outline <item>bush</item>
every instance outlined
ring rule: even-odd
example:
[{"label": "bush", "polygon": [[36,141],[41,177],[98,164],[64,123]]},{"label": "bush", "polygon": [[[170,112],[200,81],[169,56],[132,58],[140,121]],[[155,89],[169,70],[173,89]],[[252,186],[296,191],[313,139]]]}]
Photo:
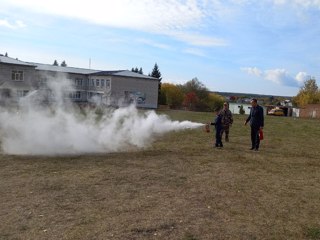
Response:
[{"label": "bush", "polygon": [[241,105],[239,111],[240,114],[243,115],[245,114],[245,109],[244,111],[243,105]]}]

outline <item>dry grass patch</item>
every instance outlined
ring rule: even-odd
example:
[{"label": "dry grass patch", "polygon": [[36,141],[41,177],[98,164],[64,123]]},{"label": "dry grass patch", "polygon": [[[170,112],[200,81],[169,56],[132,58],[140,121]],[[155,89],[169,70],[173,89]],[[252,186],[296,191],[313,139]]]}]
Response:
[{"label": "dry grass patch", "polygon": [[[243,126],[244,116],[235,116],[235,123],[231,130],[231,142],[225,144],[224,150],[212,148],[213,134],[207,134],[201,129],[172,132],[161,137],[148,148],[129,152],[89,155],[50,157],[14,156],[0,155],[0,239],[181,239],[185,240],[206,239],[319,239],[320,219],[320,168],[318,142],[320,127],[319,121],[288,118],[266,117],[265,137],[260,152],[250,152],[249,128]],[[209,122],[213,114],[175,111],[161,111],[176,120],[189,120],[201,122]]]}]

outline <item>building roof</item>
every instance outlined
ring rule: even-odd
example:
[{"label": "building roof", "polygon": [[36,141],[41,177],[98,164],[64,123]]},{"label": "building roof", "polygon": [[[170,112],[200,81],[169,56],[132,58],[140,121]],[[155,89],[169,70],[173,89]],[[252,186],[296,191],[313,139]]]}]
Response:
[{"label": "building roof", "polygon": [[100,71],[101,70],[96,70],[80,68],[70,67],[57,66],[48,64],[34,63],[32,64],[36,65],[36,70],[49,71],[60,72],[67,73],[84,74],[92,74]]},{"label": "building roof", "polygon": [[138,73],[127,70],[118,70],[114,71],[102,71],[94,73],[94,75],[103,76],[121,76],[137,78],[141,78],[153,80],[159,80],[159,79],[145,75]]},{"label": "building roof", "polygon": [[0,55],[0,63],[10,64],[19,65],[34,67],[35,65],[31,63],[23,62],[25,61],[20,61],[20,60],[9,57],[3,56],[4,55]]},{"label": "building roof", "polygon": [[57,66],[49,64],[36,63],[32,62],[26,62],[15,59],[1,55],[0,56],[0,63],[2,63],[20,65],[35,67],[36,70],[45,71],[49,71],[65,73],[83,74],[87,75],[106,76],[121,76],[135,78],[141,78],[146,79],[155,80],[159,81],[159,79],[145,75],[134,72],[127,70],[120,70],[106,71],[90,69],[81,68]]},{"label": "building roof", "polygon": [[116,75],[129,77],[133,77],[142,78],[151,79],[159,81],[159,79],[157,78],[152,77],[147,75],[145,75],[138,73],[127,70],[126,70],[113,74]]}]

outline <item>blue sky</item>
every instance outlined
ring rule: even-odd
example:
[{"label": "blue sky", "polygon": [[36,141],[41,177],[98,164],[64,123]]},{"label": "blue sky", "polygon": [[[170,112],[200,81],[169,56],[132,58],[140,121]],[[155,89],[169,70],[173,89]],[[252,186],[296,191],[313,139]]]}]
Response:
[{"label": "blue sky", "polygon": [[164,82],[182,84],[196,77],[208,88],[213,91],[220,91],[295,96],[305,80],[315,76],[319,86],[320,72],[320,0],[180,0],[93,0],[89,1],[61,0],[50,1],[30,0],[0,0],[0,54],[8,53],[12,57],[27,61],[52,64],[56,59],[60,64],[64,59],[69,66],[88,68],[91,59],[91,69],[111,70],[128,69],[141,66],[145,74],[151,73],[154,63],[158,64]]}]

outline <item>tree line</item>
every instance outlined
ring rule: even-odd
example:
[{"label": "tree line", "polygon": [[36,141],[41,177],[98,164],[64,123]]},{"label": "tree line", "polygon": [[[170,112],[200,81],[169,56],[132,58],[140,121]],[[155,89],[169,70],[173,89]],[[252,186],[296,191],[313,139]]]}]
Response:
[{"label": "tree line", "polygon": [[[162,84],[160,97],[159,104],[167,105],[171,108],[181,109],[182,108],[195,111],[213,111],[222,107],[224,101],[225,101],[224,97],[214,93],[212,93],[196,78],[195,78],[182,85],[178,85],[167,83]],[[314,77],[305,81],[303,85],[296,96],[292,98],[293,106],[299,107],[303,107],[308,104],[320,104],[320,91],[316,82],[316,80]],[[261,99],[265,104],[274,104],[279,105],[281,100],[285,99],[282,97],[269,97],[271,98]],[[231,102],[233,100],[230,98]]]},{"label": "tree line", "polygon": [[192,79],[184,84],[179,84],[163,83],[161,87],[161,91],[159,104],[167,105],[171,108],[176,109],[183,109],[195,111],[214,111],[223,107],[224,97],[214,93],[211,93],[207,87],[196,78]]},{"label": "tree line", "polygon": [[[159,79],[159,85],[158,104],[162,105],[166,105],[173,109],[185,109],[195,111],[213,111],[216,109],[222,108],[224,100],[222,96],[210,92],[208,88],[196,78],[194,78],[186,83],[181,85],[177,85],[169,83],[161,83],[162,78],[161,73],[156,62],[151,72],[147,75]],[[142,68],[134,67],[130,71],[143,74]]]}]

